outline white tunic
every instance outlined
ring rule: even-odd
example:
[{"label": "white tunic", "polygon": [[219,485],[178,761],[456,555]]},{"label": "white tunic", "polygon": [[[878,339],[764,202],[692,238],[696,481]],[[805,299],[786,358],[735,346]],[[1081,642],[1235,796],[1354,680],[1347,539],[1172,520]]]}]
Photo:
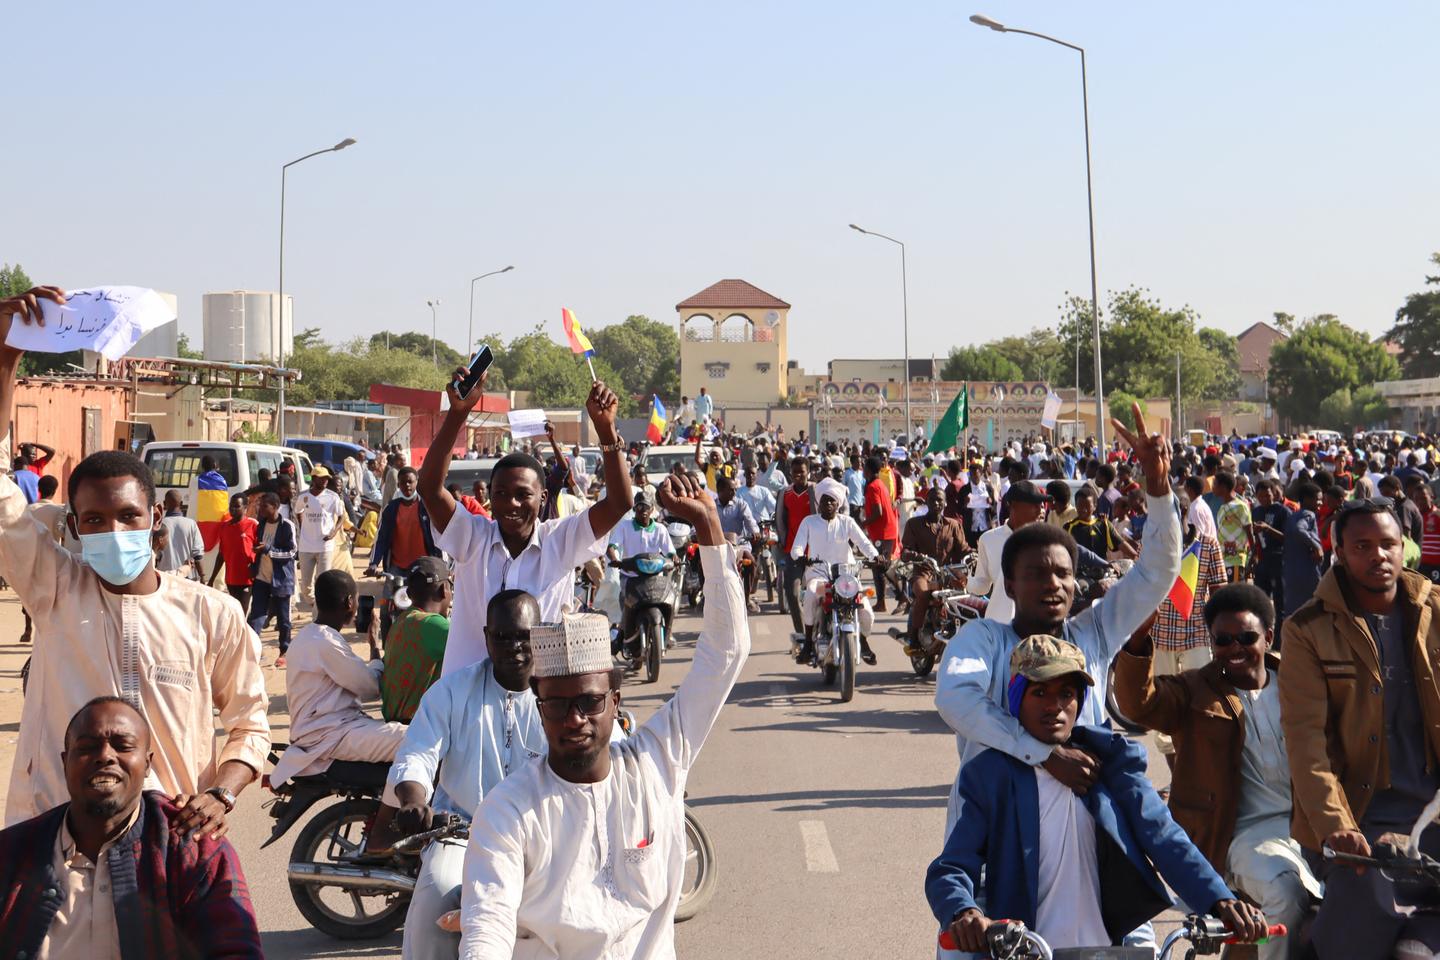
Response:
[{"label": "white tunic", "polygon": [[850,565],[854,563],[852,545],[868,559],[874,559],[877,555],[876,549],[855,520],[848,514],[838,513],[832,520],[826,521],[818,514],[811,514],[804,517],[797,531],[792,547],[791,556],[796,559],[807,555],[828,564],[839,564]]},{"label": "white tunic", "polygon": [[707,585],[705,617],[692,668],[671,699],[625,743],[611,742],[612,771],[606,780],[592,784],[573,784],[558,777],[541,756],[513,773],[487,794],[475,816],[466,855],[462,893],[461,960],[586,960],[602,958],[674,958],[673,921],[685,868],[684,793],[688,773],[742,668],[750,646],[744,599],[731,546],[700,548]]}]

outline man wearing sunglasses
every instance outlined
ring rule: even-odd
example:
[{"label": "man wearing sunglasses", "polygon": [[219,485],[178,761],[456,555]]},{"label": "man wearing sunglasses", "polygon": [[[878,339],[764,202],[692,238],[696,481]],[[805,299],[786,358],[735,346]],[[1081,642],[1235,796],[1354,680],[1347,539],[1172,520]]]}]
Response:
[{"label": "man wearing sunglasses", "polygon": [[725,543],[716,506],[697,476],[669,476],[657,491],[660,505],[671,516],[694,527],[708,586],[703,624],[692,667],[672,698],[624,743],[610,741],[620,702],[621,671],[614,667],[606,618],[596,615],[573,615],[531,630],[534,689],[549,753],[520,767],[487,794],[475,814],[464,864],[460,960],[511,960],[522,941],[521,956],[554,960],[674,956],[673,918],[685,874],[683,799],[688,774],[743,666],[751,643],[734,548]]},{"label": "man wearing sunglasses", "polygon": [[[1440,790],[1440,654],[1440,592],[1420,573],[1403,569],[1403,534],[1389,503],[1360,499],[1341,508],[1334,522],[1335,565],[1323,576],[1312,600],[1285,621],[1279,692],[1295,802],[1291,833],[1305,848],[1318,855],[1323,845],[1339,852],[1366,855],[1382,833],[1408,834],[1427,802]],[[1428,951],[1440,950],[1440,923],[1413,912],[1404,895],[1380,872],[1335,868],[1325,872],[1326,896],[1312,931],[1320,960],[1388,958],[1399,942],[1414,941]],[[1422,853],[1440,855],[1440,828],[1433,825],[1418,839]]]},{"label": "man wearing sunglasses", "polygon": [[[1155,675],[1154,647],[1148,623],[1132,636],[1115,661],[1113,688],[1121,712],[1137,723],[1170,736],[1175,746],[1170,812],[1219,873],[1259,906],[1269,922],[1295,927],[1320,888],[1298,845],[1290,836],[1291,795],[1290,772],[1281,727],[1277,656],[1271,651],[1276,611],[1264,592],[1250,583],[1224,586],[1211,595],[1203,610],[1213,658],[1209,664],[1171,676]],[[1259,947],[1261,960],[1279,960],[1293,955],[1294,945],[1277,938]]]}]

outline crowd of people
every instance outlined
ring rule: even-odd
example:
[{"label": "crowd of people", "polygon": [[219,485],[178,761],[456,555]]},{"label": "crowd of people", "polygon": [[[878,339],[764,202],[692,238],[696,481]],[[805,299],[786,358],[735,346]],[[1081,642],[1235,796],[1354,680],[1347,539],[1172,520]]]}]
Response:
[{"label": "crowd of people", "polygon": [[[1149,433],[1137,408],[1110,447],[1030,436],[989,452],[976,439],[939,453],[909,435],[886,445],[727,430],[706,391],[682,404],[676,432],[696,449],[662,478],[648,475],[643,449],[617,432],[618,397],[597,381],[585,405],[601,451],[594,465],[554,441],[506,452],[469,492],[445,483],[480,391],[457,393],[417,470],[396,450],[295,476],[291,468],[231,496],[210,571],[180,497],[160,499],[145,464],[123,451],[96,452],[71,468],[62,507],[41,445],[23,445],[0,482],[0,573],[23,602],[34,653],[0,842],[8,891],[0,901],[0,936],[29,956],[262,956],[259,931],[226,818],[264,769],[270,736],[260,634],[273,621],[291,717],[290,744],[269,776],[273,787],[346,759],[390,764],[383,802],[368,841],[376,849],[427,828],[439,812],[471,820],[470,841],[442,840],[426,848],[403,937],[406,958],[659,957],[674,955],[672,924],[686,860],[682,808],[687,777],[746,661],[756,603],[753,554],[772,545],[798,662],[813,656],[822,590],[809,561],[870,566],[875,600],[861,615],[862,657],[872,664],[875,614],[907,613],[897,637],[911,654],[934,592],[955,586],[989,602],[948,642],[936,679],[935,708],[956,734],[959,764],[940,849],[923,882],[945,948],[982,953],[993,917],[1021,919],[1057,947],[1154,942],[1149,922],[1173,903],[1218,916],[1241,941],[1262,940],[1268,921],[1306,928],[1320,958],[1434,957],[1440,928],[1384,875],[1325,864],[1321,848],[1361,855],[1410,826],[1440,787],[1440,592],[1437,450],[1426,437],[1222,438],[1197,446]],[[618,730],[624,673],[611,620],[577,604],[576,571],[670,545],[658,517],[692,530],[706,597],[694,663],[672,699],[636,729]],[[387,574],[396,615],[385,633],[360,594],[351,553],[369,546],[368,574]],[[1143,746],[1114,728],[1117,721],[1156,732],[1173,770],[1163,793],[1150,784]],[[0,335],[64,293],[39,288],[0,303]],[[10,424],[20,351],[0,346],[0,422]],[[1080,564],[1115,565],[1105,596],[1075,602]],[[891,582],[892,564],[922,558],[949,572]],[[1259,943],[1262,958],[1297,956],[1299,935]],[[355,654],[349,629],[360,621],[370,656]],[[1427,853],[1440,846],[1433,827],[1416,840]],[[973,574],[952,572],[973,553]]]}]

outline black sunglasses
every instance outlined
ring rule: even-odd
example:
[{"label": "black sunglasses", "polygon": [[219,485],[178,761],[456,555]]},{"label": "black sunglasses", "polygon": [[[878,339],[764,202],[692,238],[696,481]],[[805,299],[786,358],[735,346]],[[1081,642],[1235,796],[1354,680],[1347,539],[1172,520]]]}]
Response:
[{"label": "black sunglasses", "polygon": [[536,702],[545,718],[554,721],[564,721],[577,709],[584,717],[596,717],[603,713],[614,690],[605,693],[580,695],[575,697],[561,697],[537,698]]},{"label": "black sunglasses", "polygon": [[1212,643],[1218,647],[1226,647],[1233,643],[1251,647],[1260,641],[1262,634],[1256,631],[1245,631],[1238,634],[1212,633]]}]

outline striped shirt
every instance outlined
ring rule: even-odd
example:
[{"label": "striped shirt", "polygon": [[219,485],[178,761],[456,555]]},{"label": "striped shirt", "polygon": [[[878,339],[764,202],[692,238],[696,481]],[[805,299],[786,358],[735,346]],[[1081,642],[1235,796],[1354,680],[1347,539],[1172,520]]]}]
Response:
[{"label": "striped shirt", "polygon": [[1204,607],[1212,591],[1225,585],[1227,581],[1218,542],[1207,537],[1200,537],[1199,567],[1194,600],[1189,618],[1183,618],[1168,597],[1159,605],[1157,618],[1152,626],[1150,636],[1156,648],[1170,650],[1186,650],[1210,644],[1209,637],[1203,614]]},{"label": "striped shirt", "polygon": [[1421,547],[1421,564],[1427,566],[1440,566],[1440,507],[1425,513],[1423,519],[1423,533]]}]

